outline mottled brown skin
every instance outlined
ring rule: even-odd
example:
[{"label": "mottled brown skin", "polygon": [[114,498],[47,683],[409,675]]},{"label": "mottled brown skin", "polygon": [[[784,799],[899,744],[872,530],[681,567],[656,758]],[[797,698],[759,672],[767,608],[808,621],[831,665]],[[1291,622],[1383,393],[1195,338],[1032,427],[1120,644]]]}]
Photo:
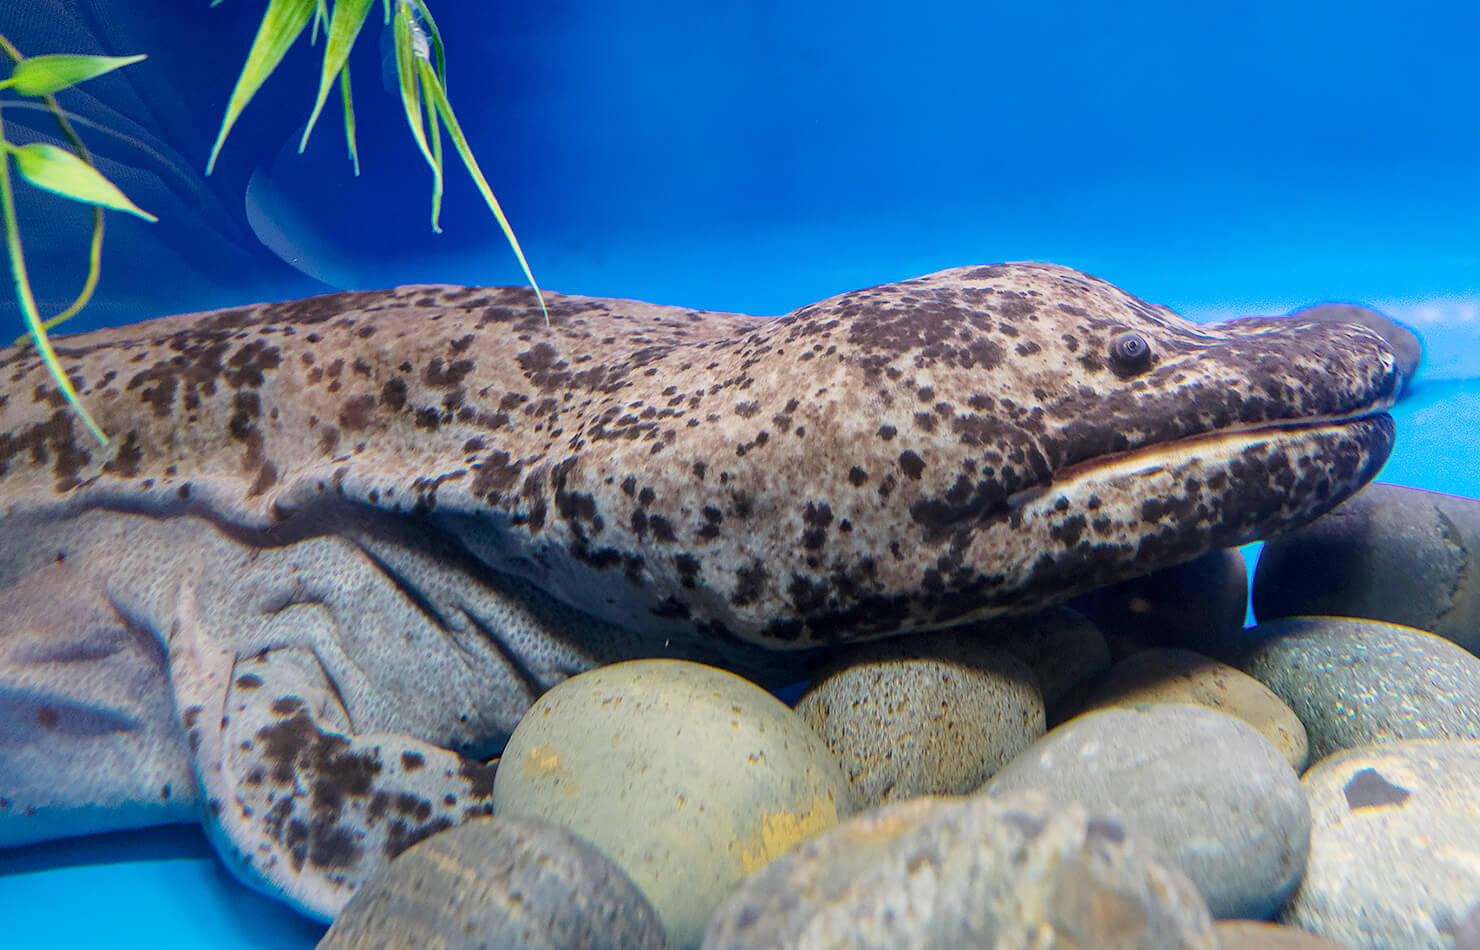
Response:
[{"label": "mottled brown skin", "polygon": [[[568,673],[627,655],[694,656],[749,668],[758,656],[1030,609],[1313,519],[1368,482],[1391,450],[1395,360],[1378,336],[1360,327],[1249,320],[1203,328],[1065,267],[1012,264],[959,269],[836,297],[777,319],[706,313],[634,302],[548,295],[548,327],[528,290],[410,287],[175,317],[58,340],[59,355],[111,445],[91,443],[30,349],[0,351],[0,612],[31,618],[21,634],[1,630],[0,699],[37,723],[23,738],[42,749],[51,694],[86,693],[69,708],[116,724],[67,734],[131,734],[151,756],[171,741],[156,721],[159,706],[174,706],[219,847],[249,881],[325,917],[384,856],[483,807],[481,758],[496,749],[530,699]],[[78,787],[69,806],[6,824],[17,797],[0,784],[0,843],[66,834],[97,791]],[[76,671],[106,653],[142,677],[137,710]],[[77,622],[30,604],[45,585],[85,589]],[[182,785],[180,758],[158,751],[152,771],[111,794],[124,805],[167,773]],[[41,754],[12,766],[36,788],[78,786],[75,775],[41,777]],[[105,648],[79,629],[121,631]],[[158,809],[127,819],[137,824],[182,814]]]}]

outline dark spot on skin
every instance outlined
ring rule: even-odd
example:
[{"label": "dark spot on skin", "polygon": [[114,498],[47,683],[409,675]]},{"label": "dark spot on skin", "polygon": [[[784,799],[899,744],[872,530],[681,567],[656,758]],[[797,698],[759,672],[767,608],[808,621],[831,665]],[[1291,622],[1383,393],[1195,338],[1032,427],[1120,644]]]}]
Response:
[{"label": "dark spot on skin", "polygon": [[383,405],[393,411],[399,411],[406,405],[407,395],[407,387],[403,379],[395,378],[386,382],[382,388],[380,399]]},{"label": "dark spot on skin", "polygon": [[439,358],[435,358],[430,361],[423,375],[423,381],[427,386],[435,388],[452,388],[458,386],[462,381],[474,368],[474,362],[468,359],[458,360],[444,366],[443,361]]},{"label": "dark spot on skin", "polygon": [[288,697],[277,700],[272,704],[271,709],[275,714],[285,717],[290,716],[304,707],[304,702],[300,698],[294,697]]},{"label": "dark spot on skin", "polygon": [[921,476],[925,467],[924,461],[913,450],[908,450],[900,454],[898,461],[902,470],[907,477],[913,480],[918,480]]},{"label": "dark spot on skin", "polygon": [[104,464],[103,469],[110,474],[125,478],[133,478],[138,475],[143,455],[136,431],[130,431],[118,448],[113,458]]},{"label": "dark spot on skin", "polygon": [[375,403],[375,397],[368,395],[360,395],[349,398],[345,401],[338,416],[338,421],[341,428],[346,430],[355,431],[368,427],[374,415]]},{"label": "dark spot on skin", "polygon": [[855,465],[850,468],[848,475],[848,480],[853,486],[858,487],[866,483],[868,479],[867,473],[861,468]]},{"label": "dark spot on skin", "polygon": [[57,710],[51,707],[45,706],[41,706],[37,712],[37,723],[42,729],[53,730],[57,728],[59,720],[59,715]]},{"label": "dark spot on skin", "polygon": [[418,770],[424,767],[424,758],[420,753],[406,752],[401,753],[401,761],[403,772],[410,773]]},{"label": "dark spot on skin", "polygon": [[383,850],[387,858],[395,858],[407,849],[439,832],[452,827],[454,822],[445,818],[439,818],[414,829],[401,821],[393,821],[387,827],[387,838]]},{"label": "dark spot on skin", "polygon": [[263,684],[263,680],[254,674],[244,674],[235,681],[235,685],[238,689],[247,690],[260,688]]},{"label": "dark spot on skin", "polygon": [[1355,772],[1345,785],[1343,790],[1350,810],[1355,811],[1361,809],[1403,805],[1411,795],[1410,791],[1387,781],[1376,769],[1366,768]]},{"label": "dark spot on skin", "polygon": [[493,784],[497,769],[497,761],[486,765],[470,759],[463,759],[459,769],[459,774],[468,784],[468,795],[475,799],[482,800],[490,798],[492,794]]},{"label": "dark spot on skin", "polygon": [[897,429],[891,425],[881,425],[877,431],[877,435],[884,441],[891,441],[897,433]]},{"label": "dark spot on skin", "polygon": [[756,560],[749,566],[736,570],[736,589],[730,599],[732,606],[743,607],[752,604],[762,595],[769,576],[763,562]]},{"label": "dark spot on skin", "polygon": [[497,449],[480,462],[473,466],[475,472],[471,488],[474,495],[481,498],[502,494],[511,490],[517,483],[523,468],[522,463],[512,459],[509,453]]}]

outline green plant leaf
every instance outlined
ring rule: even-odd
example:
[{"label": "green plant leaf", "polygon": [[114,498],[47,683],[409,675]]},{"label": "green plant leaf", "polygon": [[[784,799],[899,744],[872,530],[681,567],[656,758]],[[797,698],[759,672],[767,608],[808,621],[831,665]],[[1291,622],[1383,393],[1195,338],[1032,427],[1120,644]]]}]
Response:
[{"label": "green plant leaf", "polygon": [[300,153],[304,150],[310,134],[327,99],[331,87],[336,76],[344,76],[343,88],[348,96],[347,59],[374,0],[336,0],[328,28],[328,34],[319,86],[314,107],[299,146]]},{"label": "green plant leaf", "polygon": [[15,66],[9,79],[0,83],[0,88],[10,87],[20,94],[30,96],[42,96],[51,94],[81,82],[145,59],[144,55],[118,57],[56,54],[24,58]]},{"label": "green plant leaf", "polygon": [[226,137],[243,110],[259,88],[277,67],[288,50],[305,28],[314,12],[316,0],[270,0],[242,71],[235,85],[207,165],[206,174],[210,174]]},{"label": "green plant leaf", "polygon": [[[432,169],[434,176],[434,196],[439,196],[442,190],[442,164],[429,147],[423,123],[419,66],[426,64],[415,49],[414,36],[421,35],[407,0],[398,1],[393,26],[393,34],[399,83],[404,110],[412,133],[418,147]],[[438,204],[434,197],[433,231],[441,232],[436,220]]]},{"label": "green plant leaf", "polygon": [[495,216],[510,246],[517,258],[526,279],[535,291],[547,323],[549,318],[542,293],[534,278],[521,247],[506,217],[479,167],[453,112],[442,85],[432,71],[431,64],[422,62],[424,85],[433,106],[445,125],[454,144],[486,203]]},{"label": "green plant leaf", "polygon": [[[94,436],[103,444],[108,444],[106,436],[81,403],[47,336],[39,315],[24,261],[8,159],[0,159],[0,215],[3,219],[3,232],[16,293],[28,328],[44,364],[65,397]],[[13,155],[16,150],[6,143],[4,133],[0,130],[0,145]]]},{"label": "green plant leaf", "polygon": [[355,132],[355,121],[353,107],[350,77],[350,69],[347,62],[340,73],[340,82],[344,114],[345,133],[348,150],[353,164],[354,173],[357,177],[360,173]]},{"label": "green plant leaf", "polygon": [[98,171],[65,149],[43,143],[33,143],[22,146],[6,146],[6,151],[14,158],[17,169],[23,177],[35,186],[73,200],[131,213],[151,222],[157,221],[156,217],[133,204],[123,193]]},{"label": "green plant leaf", "polygon": [[[439,171],[445,169],[442,142],[442,134],[437,112],[434,108],[427,108],[426,119],[429,131],[428,138],[431,145],[434,165]],[[434,231],[440,233],[439,219],[442,202],[445,171],[434,178],[431,224]],[[431,100],[430,83],[435,83],[436,79],[429,64],[423,60],[418,60],[417,66],[422,94],[425,99]]]}]

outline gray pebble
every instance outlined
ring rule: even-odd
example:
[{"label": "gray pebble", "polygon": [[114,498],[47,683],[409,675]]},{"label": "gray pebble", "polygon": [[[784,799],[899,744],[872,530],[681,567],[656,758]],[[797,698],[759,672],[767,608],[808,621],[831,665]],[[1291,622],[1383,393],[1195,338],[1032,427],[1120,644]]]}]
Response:
[{"label": "gray pebble", "polygon": [[1269,540],[1260,556],[1253,587],[1253,609],[1261,622],[1286,616],[1323,615],[1367,618],[1409,626],[1444,636],[1472,652],[1480,651],[1480,572],[1474,565],[1480,554],[1480,500],[1385,484],[1373,484],[1307,527]]},{"label": "gray pebble", "polygon": [[1311,804],[1313,826],[1310,859],[1303,884],[1283,914],[1281,920],[1357,947],[1448,950],[1471,940],[1480,894],[1480,741],[1405,740],[1344,750],[1313,766],[1302,781]]},{"label": "gray pebble", "polygon": [[720,907],[704,935],[703,950],[807,950],[829,948],[1078,947],[1102,950],[1217,948],[1210,916],[1196,889],[1181,871],[1113,819],[1092,814],[1078,804],[1056,807],[1039,793],[1027,792],[1001,798],[920,798],[888,806],[854,818],[775,861],[750,879]]},{"label": "gray pebble", "polygon": [[960,632],[948,631],[857,645],[824,667],[796,705],[795,712],[812,727],[841,763],[860,803],[865,807],[930,794],[962,794],[974,790],[1045,731],[1045,708],[1030,671],[1020,660],[989,642]]},{"label": "gray pebble", "polygon": [[1330,617],[1294,617],[1259,625],[1262,643],[1238,662],[1244,671],[1264,683],[1294,710],[1306,727],[1312,762],[1342,749],[1390,739],[1419,738],[1480,739],[1480,659],[1445,639],[1413,629],[1379,622]]},{"label": "gray pebble", "polygon": [[1153,646],[1183,647],[1219,657],[1227,657],[1230,646],[1239,643],[1247,612],[1249,583],[1245,560],[1237,550],[1219,548],[1189,562],[1091,592],[1070,602],[1070,606],[1086,615],[1106,636],[1117,659]]},{"label": "gray pebble", "polygon": [[1142,651],[1123,659],[1093,686],[1083,709],[1162,703],[1199,705],[1232,715],[1254,727],[1265,739],[1278,748],[1297,773],[1305,768],[1308,755],[1307,733],[1296,713],[1264,684],[1237,669],[1194,651],[1161,648]]},{"label": "gray pebble", "polygon": [[592,846],[561,828],[536,820],[499,818],[472,821],[429,838],[408,849],[360,887],[319,944],[319,950],[398,950],[402,948],[572,950],[657,950],[668,946],[662,923],[653,907],[625,874]]},{"label": "gray pebble", "polygon": [[1080,801],[1093,812],[1113,814],[1175,859],[1201,891],[1215,917],[1266,918],[1282,904],[1299,881],[1308,846],[1309,814],[1297,777],[1280,752],[1249,725],[1229,715],[1192,705],[1152,705],[1092,711],[1051,731],[986,783],[983,792],[992,795],[1025,788],[1040,788],[1057,801]]}]

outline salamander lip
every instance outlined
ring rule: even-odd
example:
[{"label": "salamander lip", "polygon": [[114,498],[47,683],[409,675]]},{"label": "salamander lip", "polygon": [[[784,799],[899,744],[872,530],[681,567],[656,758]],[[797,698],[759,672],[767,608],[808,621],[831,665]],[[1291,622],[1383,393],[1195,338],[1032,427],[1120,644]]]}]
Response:
[{"label": "salamander lip", "polygon": [[1356,429],[1373,422],[1385,423],[1390,429],[1392,422],[1386,411],[1395,401],[1390,392],[1368,410],[1340,416],[1313,417],[1225,428],[1141,447],[1130,451],[1102,455],[1054,471],[1051,481],[1016,492],[1007,499],[1010,509],[1018,509],[1061,486],[1078,481],[1090,475],[1100,478],[1146,473],[1197,459],[1234,458],[1253,445],[1276,438],[1299,438],[1303,433],[1313,438],[1323,434]]}]

